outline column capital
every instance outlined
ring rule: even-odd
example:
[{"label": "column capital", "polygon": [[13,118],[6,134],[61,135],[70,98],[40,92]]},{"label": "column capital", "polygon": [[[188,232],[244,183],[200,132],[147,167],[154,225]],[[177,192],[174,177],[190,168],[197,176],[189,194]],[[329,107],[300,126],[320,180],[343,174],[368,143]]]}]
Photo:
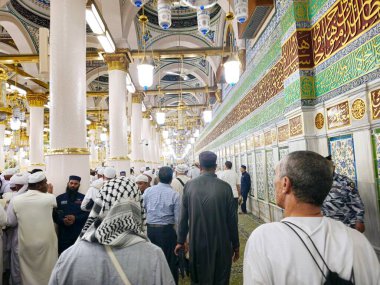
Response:
[{"label": "column capital", "polygon": [[126,55],[122,53],[115,53],[113,54],[106,54],[103,56],[106,62],[107,62],[108,68],[109,71],[114,70],[128,71],[128,66],[129,64]]},{"label": "column capital", "polygon": [[1,65],[0,66],[0,80],[4,81],[8,80],[8,76],[6,67]]},{"label": "column capital", "polygon": [[26,97],[29,105],[31,107],[42,107],[47,103],[48,99],[48,95],[43,93],[28,93]]},{"label": "column capital", "polygon": [[132,96],[132,103],[141,104],[143,100],[144,96],[142,93],[138,92],[139,93],[134,93]]},{"label": "column capital", "polygon": [[142,112],[142,117],[146,119],[149,119],[151,114],[150,113],[149,111],[144,111],[146,112]]}]

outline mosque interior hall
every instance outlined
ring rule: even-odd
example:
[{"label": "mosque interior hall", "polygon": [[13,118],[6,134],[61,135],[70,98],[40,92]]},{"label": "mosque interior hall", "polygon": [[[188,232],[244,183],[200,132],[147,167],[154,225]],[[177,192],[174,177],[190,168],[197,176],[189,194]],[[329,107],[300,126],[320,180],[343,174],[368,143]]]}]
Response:
[{"label": "mosque interior hall", "polygon": [[[279,221],[284,217],[284,211],[276,205],[275,170],[279,162],[290,153],[299,150],[310,150],[332,159],[337,173],[348,177],[358,190],[364,205],[365,235],[380,258],[380,4],[378,0],[0,0],[0,172],[16,168],[20,173],[42,168],[56,196],[65,192],[68,176],[73,175],[81,176],[80,191],[85,194],[90,185],[90,170],[109,165],[119,172],[139,174],[141,168],[158,169],[162,166],[194,165],[202,151],[213,151],[217,156],[218,170],[223,170],[226,161],[231,161],[233,170],[240,176],[240,166],[245,165],[252,182],[247,202],[249,216],[239,217],[239,229],[244,241],[249,234],[247,228],[253,229],[260,223]],[[238,266],[235,273],[240,276],[242,268]]]}]

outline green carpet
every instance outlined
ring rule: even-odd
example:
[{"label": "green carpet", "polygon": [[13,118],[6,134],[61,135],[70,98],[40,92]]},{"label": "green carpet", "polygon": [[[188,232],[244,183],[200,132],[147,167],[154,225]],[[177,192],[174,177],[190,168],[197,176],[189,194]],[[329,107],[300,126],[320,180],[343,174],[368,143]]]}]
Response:
[{"label": "green carpet", "polygon": [[[240,257],[238,261],[233,264],[231,272],[230,285],[239,285],[243,284],[243,264],[244,256],[243,256],[246,243],[249,236],[254,229],[258,226],[264,222],[250,214],[245,215],[239,215],[239,227],[240,249]],[[186,285],[191,284],[190,279],[186,277],[184,280],[180,278],[179,285]]]}]

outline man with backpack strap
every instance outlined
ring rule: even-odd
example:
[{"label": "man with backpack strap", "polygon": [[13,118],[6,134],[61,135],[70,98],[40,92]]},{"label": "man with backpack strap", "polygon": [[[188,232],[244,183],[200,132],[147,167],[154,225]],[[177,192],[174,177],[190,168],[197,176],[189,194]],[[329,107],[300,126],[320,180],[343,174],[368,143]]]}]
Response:
[{"label": "man with backpack strap", "polygon": [[306,284],[310,285],[331,284],[379,284],[380,276],[380,267],[374,249],[364,235],[338,221],[323,216],[321,212],[321,206],[331,188],[333,177],[333,168],[329,161],[318,154],[310,151],[297,151],[290,154],[281,160],[276,169],[274,181],[277,205],[284,209],[284,219],[280,222],[268,223],[257,228],[251,235],[247,242],[244,255],[244,284],[250,285],[255,284]]},{"label": "man with backpack strap", "polygon": [[175,166],[176,175],[174,179],[172,181],[171,185],[173,189],[174,190],[179,193],[181,198],[182,198],[183,190],[184,186],[188,180],[190,180],[191,179],[187,176],[186,175],[186,171],[187,173],[188,169],[187,165],[183,164],[182,164]]}]

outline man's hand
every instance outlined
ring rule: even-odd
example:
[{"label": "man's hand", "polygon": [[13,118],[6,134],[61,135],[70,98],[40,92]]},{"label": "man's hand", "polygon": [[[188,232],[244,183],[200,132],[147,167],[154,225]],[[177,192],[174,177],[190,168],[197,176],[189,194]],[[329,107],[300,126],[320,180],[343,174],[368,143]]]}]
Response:
[{"label": "man's hand", "polygon": [[179,253],[180,250],[185,248],[186,247],[182,244],[177,244],[174,250],[175,255],[177,255],[178,257]]},{"label": "man's hand", "polygon": [[68,215],[66,216],[65,216],[64,220],[64,224],[67,226],[69,226],[75,223],[75,216],[73,215]]},{"label": "man's hand", "polygon": [[365,231],[365,226],[363,222],[359,221],[357,221],[355,225],[355,229],[362,233]]},{"label": "man's hand", "polygon": [[240,257],[239,248],[235,249],[234,248],[233,257],[233,262],[236,262],[239,258]]}]

